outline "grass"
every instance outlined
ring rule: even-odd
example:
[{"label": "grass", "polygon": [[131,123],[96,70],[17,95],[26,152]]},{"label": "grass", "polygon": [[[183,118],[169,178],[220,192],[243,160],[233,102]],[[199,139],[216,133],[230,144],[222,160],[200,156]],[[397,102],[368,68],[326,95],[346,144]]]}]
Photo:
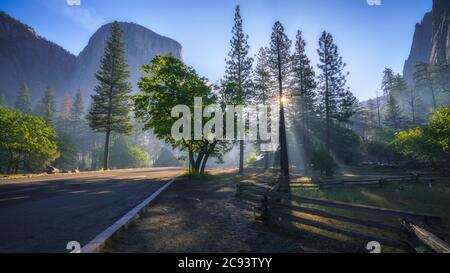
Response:
[{"label": "grass", "polygon": [[316,190],[297,190],[293,193],[304,197],[319,198],[350,203],[380,207],[434,215],[442,217],[443,221],[445,225],[450,225],[450,188],[446,183],[435,184],[430,188],[427,184],[404,183],[389,183],[382,188],[374,186],[364,187],[357,186],[353,187],[339,187]]}]

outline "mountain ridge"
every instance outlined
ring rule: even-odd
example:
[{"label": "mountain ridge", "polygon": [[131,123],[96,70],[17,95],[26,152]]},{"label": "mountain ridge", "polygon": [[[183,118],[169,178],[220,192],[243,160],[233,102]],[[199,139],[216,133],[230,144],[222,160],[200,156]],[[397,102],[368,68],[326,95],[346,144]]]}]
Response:
[{"label": "mountain ridge", "polygon": [[[61,99],[65,92],[74,93],[79,87],[82,91],[87,104],[97,82],[95,76],[100,64],[100,60],[103,55],[106,39],[109,35],[109,28],[112,23],[105,24],[95,31],[82,51],[77,56],[59,45],[37,34],[33,28],[12,17],[1,10],[0,12],[0,93],[4,92],[10,105],[14,104],[20,86],[24,83],[28,84],[31,90],[34,105],[39,99],[49,84],[54,88],[57,99]],[[171,52],[175,57],[182,59],[182,47],[180,43],[173,39],[159,34],[141,25],[131,22],[119,22],[122,29],[127,61],[131,75],[130,80],[135,90],[137,90],[137,83],[141,76],[139,69],[143,64],[148,62],[157,55],[164,55]]]}]

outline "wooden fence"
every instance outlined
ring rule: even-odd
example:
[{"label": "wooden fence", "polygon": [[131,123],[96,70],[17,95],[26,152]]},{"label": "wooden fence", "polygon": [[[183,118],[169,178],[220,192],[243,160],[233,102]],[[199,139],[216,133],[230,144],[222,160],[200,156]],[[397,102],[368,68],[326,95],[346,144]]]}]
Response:
[{"label": "wooden fence", "polygon": [[369,178],[365,178],[349,177],[337,179],[333,178],[328,179],[326,178],[321,178],[317,177],[312,179],[317,186],[321,188],[326,188],[340,186],[370,186],[372,185],[382,187],[387,183],[404,182],[422,183],[430,185],[430,183],[450,182],[450,177],[442,177],[438,176],[422,175],[413,173],[408,176],[395,176],[389,177]]},{"label": "wooden fence", "polygon": [[[378,241],[380,244],[405,251],[430,252],[450,252],[450,248],[444,240],[433,234],[428,230],[438,230],[430,227],[439,227],[442,221],[440,217],[397,210],[352,204],[328,200],[303,197],[291,194],[278,192],[279,185],[269,185],[265,183],[238,183],[237,188],[237,194],[246,199],[255,202],[255,215],[258,220],[262,220],[266,225],[274,225],[299,232],[298,224],[308,226],[361,241]],[[441,229],[437,234],[443,237],[449,234]]]}]

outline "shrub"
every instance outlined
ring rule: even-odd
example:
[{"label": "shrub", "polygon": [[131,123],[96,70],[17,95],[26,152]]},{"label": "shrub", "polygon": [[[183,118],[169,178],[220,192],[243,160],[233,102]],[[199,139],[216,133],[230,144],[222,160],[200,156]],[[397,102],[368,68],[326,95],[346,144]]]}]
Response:
[{"label": "shrub", "polygon": [[312,157],[311,163],[314,170],[320,171],[321,175],[325,174],[328,176],[334,175],[333,174],[337,165],[335,161],[331,155],[322,147],[321,147],[315,151]]}]

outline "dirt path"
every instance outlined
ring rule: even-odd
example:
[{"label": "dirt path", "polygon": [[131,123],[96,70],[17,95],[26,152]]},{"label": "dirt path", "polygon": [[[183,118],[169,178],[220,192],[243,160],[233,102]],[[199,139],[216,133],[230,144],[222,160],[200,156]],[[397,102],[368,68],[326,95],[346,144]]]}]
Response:
[{"label": "dirt path", "polygon": [[138,221],[129,226],[128,230],[115,237],[106,249],[105,252],[145,252],[149,253],[162,252],[184,252],[206,253],[237,252],[303,252],[304,250],[296,240],[271,232],[265,227],[253,220],[252,206],[235,197],[235,183],[229,175],[192,181],[177,181],[167,190],[159,196]]}]

